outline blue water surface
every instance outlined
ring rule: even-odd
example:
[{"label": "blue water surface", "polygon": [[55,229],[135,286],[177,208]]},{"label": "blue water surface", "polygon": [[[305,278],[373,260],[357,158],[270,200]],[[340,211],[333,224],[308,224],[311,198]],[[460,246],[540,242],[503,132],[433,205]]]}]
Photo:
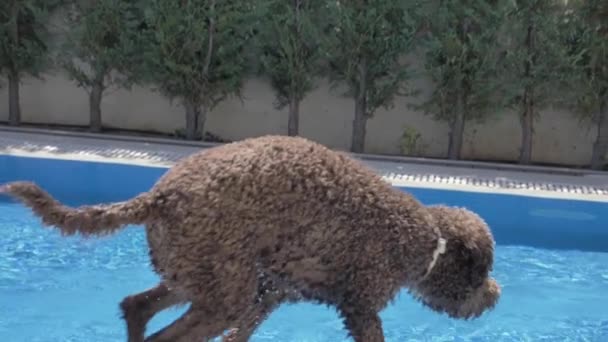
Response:
[{"label": "blue water surface", "polygon": [[[497,240],[494,276],[502,286],[503,295],[496,309],[473,321],[453,320],[424,308],[404,293],[381,314],[387,342],[416,341],[608,341],[608,204],[589,202],[423,189],[402,189],[412,193],[425,203],[465,206],[479,213],[490,225]],[[0,196],[0,341],[46,342],[81,341],[86,342],[125,341],[125,329],[117,305],[124,296],[152,287],[159,279],[150,269],[144,233],[140,227],[132,226],[112,236],[96,239],[83,239],[79,237],[62,237],[54,230],[42,227],[30,211],[19,204]],[[0,156],[0,184],[11,180],[34,180],[63,202],[74,205],[123,200],[149,188],[166,169],[110,164]],[[350,341],[335,311],[321,306],[303,303],[283,306],[273,313],[254,335],[253,342],[331,342]],[[175,308],[159,314],[149,325],[150,332],[163,327],[181,314],[185,308]]]}]

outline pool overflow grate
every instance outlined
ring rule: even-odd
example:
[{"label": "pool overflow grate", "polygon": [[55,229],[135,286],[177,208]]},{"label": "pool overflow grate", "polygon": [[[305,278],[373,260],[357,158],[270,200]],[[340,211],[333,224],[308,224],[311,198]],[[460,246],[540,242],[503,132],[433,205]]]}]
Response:
[{"label": "pool overflow grate", "polygon": [[[195,146],[183,146],[172,144],[150,143],[138,141],[117,141],[106,139],[97,139],[69,136],[15,132],[1,130],[0,135],[0,153],[14,154],[29,153],[40,155],[48,155],[61,157],[61,155],[80,156],[84,159],[91,158],[101,158],[139,161],[168,166],[202,148]],[[415,183],[417,182],[478,187],[504,189],[544,191],[585,195],[608,196],[608,185],[584,185],[550,182],[534,181],[522,181],[500,177],[495,178],[478,176],[458,176],[442,174],[408,172],[404,170],[394,171],[386,170],[388,166],[384,165],[376,170],[388,181]],[[363,160],[371,166],[382,165],[383,161],[371,160]],[[400,165],[392,161],[391,164]],[[448,169],[456,167],[442,167]]]},{"label": "pool overflow grate", "polygon": [[569,184],[564,184],[548,182],[524,182],[513,180],[507,180],[477,177],[463,176],[450,176],[435,174],[427,174],[387,173],[382,176],[389,181],[401,181],[414,182],[435,183],[457,185],[464,185],[491,188],[512,189],[533,190],[572,193],[573,194],[608,195],[608,187],[586,186],[581,186]]}]

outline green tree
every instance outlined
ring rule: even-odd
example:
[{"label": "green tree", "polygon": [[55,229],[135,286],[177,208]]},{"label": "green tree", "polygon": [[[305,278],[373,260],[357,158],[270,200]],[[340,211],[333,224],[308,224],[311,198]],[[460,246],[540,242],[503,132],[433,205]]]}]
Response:
[{"label": "green tree", "polygon": [[564,10],[563,2],[558,0],[517,0],[509,3],[507,15],[506,27],[511,40],[505,50],[504,67],[501,71],[501,83],[507,106],[515,108],[519,115],[522,133],[519,161],[522,164],[529,164],[532,159],[532,152],[534,128],[534,122],[541,110],[557,102],[560,95],[556,86],[565,75],[566,46],[560,41],[560,15]]},{"label": "green tree", "polygon": [[448,153],[449,159],[459,159],[463,143],[463,136],[466,121],[481,120],[490,112],[500,106],[500,101],[496,96],[499,83],[496,76],[498,53],[496,49],[498,33],[501,27],[503,7],[496,1],[476,0],[466,1],[447,0],[438,2],[430,2],[420,10],[426,29],[426,37],[423,41],[426,52],[425,69],[435,84],[430,98],[414,108],[433,116],[438,120],[446,121],[450,126]]},{"label": "green tree", "polygon": [[575,111],[585,119],[593,122],[596,126],[596,138],[594,143],[590,165],[591,169],[602,169],[606,163],[606,159],[608,152],[608,1],[602,0],[570,1],[571,11],[568,12],[566,24],[568,31],[566,38],[569,48],[569,53],[571,65],[571,71],[568,91],[563,94],[570,99]]},{"label": "green tree", "polygon": [[68,26],[67,38],[60,55],[60,65],[67,71],[69,76],[78,86],[86,91],[89,97],[89,118],[91,131],[98,132],[102,130],[102,115],[101,104],[104,92],[112,86],[129,87],[132,81],[129,70],[137,50],[130,31],[136,30],[141,21],[136,17],[137,11],[136,3],[122,0],[74,0],[66,14]]},{"label": "green tree", "polygon": [[245,50],[251,37],[255,9],[251,3],[243,0],[233,1],[199,0],[179,1],[150,0],[145,11],[145,25],[148,32],[144,50],[144,62],[145,70],[144,81],[153,83],[161,93],[171,99],[179,99],[185,108],[186,120],[186,138],[191,140],[203,137],[207,114],[218,104],[230,95],[240,96],[243,80],[247,70],[247,57]]},{"label": "green tree", "polygon": [[323,16],[326,11],[326,0],[266,0],[264,4],[263,14],[258,36],[262,72],[269,78],[276,95],[276,106],[279,110],[289,105],[288,128],[288,135],[294,136],[299,134],[299,123],[300,103],[315,86],[315,79],[322,73],[323,42]]},{"label": "green tree", "polygon": [[50,62],[47,43],[45,43],[50,35],[48,28],[48,22],[53,10],[60,4],[60,0],[2,0],[0,4],[0,74],[8,80],[9,112],[9,124],[18,125],[21,120],[20,91],[20,83],[22,78],[27,75],[40,78],[43,71],[50,66]]},{"label": "green tree", "polygon": [[411,12],[414,7],[412,3],[390,0],[358,0],[354,1],[334,1],[330,2],[335,28],[331,35],[334,41],[329,48],[330,79],[334,85],[346,84],[347,90],[345,95],[354,99],[354,118],[352,132],[351,151],[359,153],[364,151],[367,122],[379,108],[391,108],[396,96],[412,94],[407,81],[410,77],[410,68],[404,61],[405,53],[412,52],[417,25]]}]

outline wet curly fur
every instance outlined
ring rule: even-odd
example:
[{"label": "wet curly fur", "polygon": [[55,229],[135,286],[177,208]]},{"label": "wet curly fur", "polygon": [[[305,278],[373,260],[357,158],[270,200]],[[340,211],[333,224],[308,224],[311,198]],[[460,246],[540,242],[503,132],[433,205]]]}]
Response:
[{"label": "wet curly fur", "polygon": [[[145,226],[153,268],[161,277],[160,284],[146,291],[127,297],[121,303],[130,341],[191,341],[208,340],[232,329],[224,341],[247,341],[259,324],[281,303],[305,300],[333,306],[338,310],[350,335],[358,342],[384,342],[379,313],[403,287],[430,308],[456,318],[473,318],[494,307],[500,295],[500,287],[489,275],[493,264],[494,242],[487,225],[475,214],[464,209],[436,206],[426,207],[409,194],[393,187],[359,162],[321,145],[299,137],[265,136],[227,144],[196,153],[182,160],[166,172],[150,190],[124,202],[68,209],[35,184],[28,182],[10,182],[0,190],[19,199],[48,225],[58,228],[63,234],[93,236],[112,233],[128,224]],[[155,313],[171,306],[190,303],[190,308],[173,323],[144,339],[145,326]],[[441,241],[447,241],[444,251],[439,248]]]}]

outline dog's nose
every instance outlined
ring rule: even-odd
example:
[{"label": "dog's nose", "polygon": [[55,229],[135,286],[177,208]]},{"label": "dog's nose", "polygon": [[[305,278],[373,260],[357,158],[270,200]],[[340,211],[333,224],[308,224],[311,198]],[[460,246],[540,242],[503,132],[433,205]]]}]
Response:
[{"label": "dog's nose", "polygon": [[460,307],[456,315],[457,317],[466,319],[479,317],[483,313],[494,308],[500,296],[501,292],[500,286],[494,278],[486,278],[483,284],[472,293]]}]

